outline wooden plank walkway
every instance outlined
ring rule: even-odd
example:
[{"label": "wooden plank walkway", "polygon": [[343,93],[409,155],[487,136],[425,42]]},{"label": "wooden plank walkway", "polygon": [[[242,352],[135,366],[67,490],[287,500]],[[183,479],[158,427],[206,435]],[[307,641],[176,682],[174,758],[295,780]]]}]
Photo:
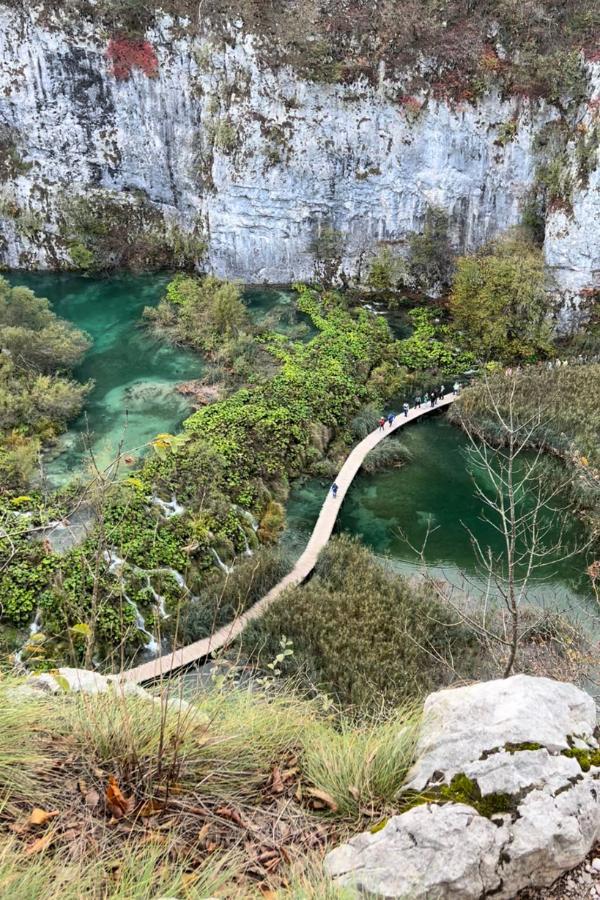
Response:
[{"label": "wooden plank walkway", "polygon": [[123,672],[121,677],[124,682],[140,683],[155,680],[175,670],[207,657],[213,652],[227,645],[241,633],[249,622],[260,617],[272,602],[287,588],[301,583],[313,570],[320,552],[327,543],[332,533],[338,513],[346,493],[367,454],[391,433],[428,413],[449,405],[454,399],[454,394],[447,394],[432,409],[429,405],[410,409],[406,418],[402,412],[395,419],[391,427],[386,423],[383,430],[377,429],[369,434],[350,452],[337,476],[338,493],[335,499],[329,490],[306,548],[291,571],[260,600],[244,613],[206,638],[193,643]]}]

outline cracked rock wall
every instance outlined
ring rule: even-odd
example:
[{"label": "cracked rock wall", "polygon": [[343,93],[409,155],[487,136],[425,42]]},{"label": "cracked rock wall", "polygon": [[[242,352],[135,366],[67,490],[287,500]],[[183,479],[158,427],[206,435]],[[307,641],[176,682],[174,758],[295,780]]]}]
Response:
[{"label": "cracked rock wall", "polygon": [[[208,34],[199,37],[166,17],[146,35],[159,60],[156,78],[135,67],[129,78],[115,79],[107,53],[109,35],[87,23],[45,18],[34,8],[19,14],[0,6],[0,120],[21,161],[14,172],[0,166],[0,263],[11,267],[56,268],[68,264],[69,254],[61,228],[61,210],[67,196],[97,187],[146,197],[166,218],[186,230],[202,229],[209,243],[205,266],[218,274],[254,282],[287,282],[314,274],[314,238],[328,225],[343,235],[341,266],[348,276],[359,279],[380,240],[402,245],[408,232],[421,228],[428,203],[443,206],[451,217],[453,239],[458,250],[470,250],[520,220],[523,201],[533,182],[536,164],[533,142],[537,130],[558,114],[552,107],[489,95],[475,106],[426,100],[421,110],[401,100],[399,86],[387,82],[382,71],[379,85],[325,85],[300,80],[290,69],[265,69],[255,50],[255,38],[232,24],[232,41],[225,43]],[[572,216],[558,210],[547,217],[546,256],[561,288],[570,295],[600,284],[600,245],[596,238],[600,215],[600,177],[595,169],[586,188],[575,192]],[[581,121],[592,121],[600,88],[600,77],[592,79],[589,109],[580,110]],[[499,128],[518,116],[515,138],[501,145]]]}]

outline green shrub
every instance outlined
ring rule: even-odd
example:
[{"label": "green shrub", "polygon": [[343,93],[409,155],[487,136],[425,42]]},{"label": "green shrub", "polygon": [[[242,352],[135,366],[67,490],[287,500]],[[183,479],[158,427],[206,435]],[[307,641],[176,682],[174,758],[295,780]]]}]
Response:
[{"label": "green shrub", "polygon": [[485,247],[478,255],[459,258],[450,301],[453,330],[465,345],[484,361],[497,360],[512,362],[531,359],[551,353],[551,318],[554,302],[548,290],[548,280],[542,250],[523,240],[518,234],[508,236]]},{"label": "green shrub", "polygon": [[208,636],[217,628],[230,622],[263,597],[289,570],[288,562],[276,551],[265,548],[261,548],[251,557],[236,561],[231,573],[224,578],[220,572],[216,573],[211,577],[205,577],[196,597],[185,607],[181,617],[181,642],[186,644]]},{"label": "green shrub", "polygon": [[386,245],[381,245],[377,254],[373,259],[370,264],[367,280],[368,286],[374,290],[381,293],[386,293],[397,289],[401,281],[402,277],[406,275],[406,265],[404,260],[392,254],[390,247]]},{"label": "green shrub", "polygon": [[76,268],[86,270],[92,268],[94,264],[94,254],[81,243],[75,241],[69,248],[69,254],[71,261]]},{"label": "green shrub", "polygon": [[68,377],[68,371],[77,364],[90,345],[88,336],[57,316],[51,309],[48,301],[37,297],[27,288],[10,285],[0,277],[0,345],[3,351],[0,355],[0,494],[25,490],[33,472],[42,443],[52,440],[80,410],[92,383],[78,384]]},{"label": "green shrub", "polygon": [[303,672],[313,684],[333,695],[344,705],[354,706],[363,712],[419,695],[444,677],[441,660],[447,654],[461,659],[467,669],[473,638],[459,628],[450,626],[451,615],[438,602],[434,591],[424,583],[416,584],[390,572],[353,538],[342,536],[333,539],[322,553],[315,574],[307,584],[287,591],[270,607],[259,621],[249,626],[242,638],[243,648],[257,655],[261,663],[274,658],[282,634],[293,642],[294,654],[282,663],[284,673]]}]

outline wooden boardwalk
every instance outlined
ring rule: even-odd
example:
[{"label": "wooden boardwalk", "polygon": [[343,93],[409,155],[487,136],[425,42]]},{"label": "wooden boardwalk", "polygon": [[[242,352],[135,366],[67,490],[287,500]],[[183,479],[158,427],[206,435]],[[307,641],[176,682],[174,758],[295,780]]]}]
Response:
[{"label": "wooden boardwalk", "polygon": [[249,622],[260,617],[272,602],[287,588],[301,583],[313,570],[320,552],[327,543],[332,533],[338,513],[346,493],[367,454],[391,433],[434,410],[447,406],[454,400],[454,394],[448,394],[433,407],[425,406],[410,409],[406,418],[402,412],[396,418],[390,428],[387,423],[383,430],[377,429],[369,434],[350,452],[337,476],[338,493],[335,500],[329,490],[306,548],[291,571],[260,600],[240,616],[208,637],[166,654],[122,673],[122,680],[138,684],[154,680],[175,670],[207,657],[213,652],[227,645],[241,633]]}]

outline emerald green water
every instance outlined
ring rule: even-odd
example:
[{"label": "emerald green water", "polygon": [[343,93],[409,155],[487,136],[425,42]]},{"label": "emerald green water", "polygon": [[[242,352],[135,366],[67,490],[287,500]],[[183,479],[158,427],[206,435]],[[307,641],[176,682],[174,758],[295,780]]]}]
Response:
[{"label": "emerald green water", "polygon": [[[120,450],[136,459],[158,433],[176,431],[190,411],[188,401],[175,390],[178,383],[202,376],[203,361],[200,355],[160,340],[141,324],[143,308],[159,303],[169,275],[123,275],[98,278],[66,274],[13,273],[8,276],[11,283],[25,285],[38,295],[49,299],[56,313],[90,334],[93,344],[74,374],[81,381],[94,380],[94,388],[88,396],[83,413],[60,438],[57,446],[44,460],[44,474],[51,486],[56,486],[84,473],[90,467],[90,450],[100,468],[108,467]],[[304,333],[309,333],[306,317],[296,315],[289,290],[253,289],[246,292],[245,298],[251,313],[259,321],[277,321],[274,327],[287,333],[304,324]]]},{"label": "emerald green water", "polygon": [[[412,425],[387,440],[400,440],[412,454],[412,461],[403,467],[388,469],[372,475],[359,473],[347,495],[337,522],[336,531],[358,535],[377,554],[389,558],[394,568],[407,573],[418,573],[422,568],[418,553],[430,529],[425,551],[425,559],[431,572],[466,590],[483,588],[467,529],[472,531],[483,547],[491,547],[494,553],[502,553],[501,537],[496,530],[482,519],[483,503],[476,495],[466,455],[467,441],[462,432],[449,424],[443,415],[436,414]],[[530,592],[530,600],[554,608],[567,609],[585,618],[594,614],[594,607],[586,602],[588,582],[585,573],[586,560],[582,554],[567,561],[557,562],[544,579],[536,580]],[[294,485],[287,507],[288,523],[285,539],[288,549],[297,556],[309,537],[329,485],[317,478]],[[578,523],[574,521],[567,540],[584,539]]]}]

